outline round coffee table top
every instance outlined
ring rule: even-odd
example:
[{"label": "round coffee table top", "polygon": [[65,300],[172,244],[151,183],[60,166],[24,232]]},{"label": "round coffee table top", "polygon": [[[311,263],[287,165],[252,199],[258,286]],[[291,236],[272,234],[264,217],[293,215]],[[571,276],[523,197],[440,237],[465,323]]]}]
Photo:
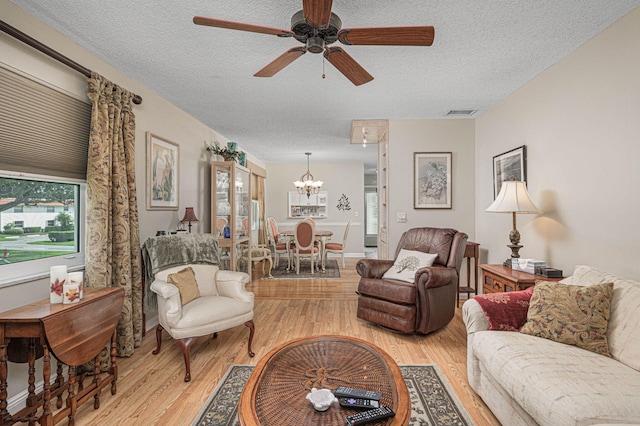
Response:
[{"label": "round coffee table top", "polygon": [[412,411],[409,394],[401,372],[394,360],[383,350],[368,342],[353,337],[330,335],[299,338],[278,346],[261,359],[252,373],[240,397],[238,415],[241,425],[281,426],[286,424],[297,425],[345,425],[345,417],[361,410],[343,408],[335,401],[327,411],[319,412],[314,409],[306,397],[312,388],[320,389],[325,388],[334,391],[340,386],[383,392],[380,404],[392,408],[396,416],[376,422],[370,425],[407,425]]}]

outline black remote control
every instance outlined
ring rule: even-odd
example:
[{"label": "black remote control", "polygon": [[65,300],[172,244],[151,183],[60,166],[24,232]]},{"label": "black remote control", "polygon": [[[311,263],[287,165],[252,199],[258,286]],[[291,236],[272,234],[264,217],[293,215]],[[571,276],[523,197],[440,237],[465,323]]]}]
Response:
[{"label": "black remote control", "polygon": [[366,409],[379,408],[380,406],[379,401],[367,399],[348,397],[343,397],[339,399],[340,406],[347,408],[359,408]]},{"label": "black remote control", "polygon": [[389,407],[383,406],[382,407],[364,411],[346,417],[346,424],[350,426],[355,426],[371,422],[390,417],[395,416],[395,414]]},{"label": "black remote control", "polygon": [[346,397],[358,398],[378,401],[382,398],[382,393],[368,390],[363,390],[341,386],[333,393],[337,398]]}]

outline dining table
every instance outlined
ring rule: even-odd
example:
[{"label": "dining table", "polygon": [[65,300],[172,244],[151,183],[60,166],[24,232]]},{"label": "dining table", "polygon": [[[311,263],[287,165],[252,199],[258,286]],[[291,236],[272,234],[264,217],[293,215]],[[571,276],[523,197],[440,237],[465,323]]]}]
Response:
[{"label": "dining table", "polygon": [[[325,270],[325,265],[324,246],[326,241],[330,240],[333,235],[333,232],[329,230],[324,230],[316,229],[314,233],[314,238],[320,242],[321,268],[323,273]],[[290,258],[291,254],[289,251],[289,242],[294,239],[294,230],[279,230],[279,236],[286,240],[287,252],[288,258]],[[291,266],[291,262],[289,262],[288,271]]]}]

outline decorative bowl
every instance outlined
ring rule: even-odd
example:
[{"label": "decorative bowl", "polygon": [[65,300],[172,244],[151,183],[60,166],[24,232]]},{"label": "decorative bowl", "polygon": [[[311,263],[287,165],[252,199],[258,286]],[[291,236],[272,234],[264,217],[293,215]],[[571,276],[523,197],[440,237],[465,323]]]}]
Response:
[{"label": "decorative bowl", "polygon": [[338,400],[333,394],[330,389],[320,389],[312,388],[310,393],[307,394],[306,399],[310,401],[314,408],[318,411],[326,411],[330,407],[333,402],[338,402]]}]

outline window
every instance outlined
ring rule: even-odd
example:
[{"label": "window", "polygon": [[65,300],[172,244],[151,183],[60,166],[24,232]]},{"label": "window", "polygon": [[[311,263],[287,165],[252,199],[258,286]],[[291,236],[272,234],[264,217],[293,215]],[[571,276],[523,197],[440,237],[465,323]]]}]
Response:
[{"label": "window", "polygon": [[47,206],[46,209],[47,213],[54,213],[55,211],[55,207],[53,206]]},{"label": "window", "polygon": [[16,213],[22,213],[23,211],[23,206],[15,206],[13,210]]},{"label": "window", "polygon": [[[53,83],[29,78],[27,73],[16,72],[0,65],[0,255],[0,287],[48,277],[50,266],[64,264],[71,268],[84,267],[85,204],[86,188],[85,184],[91,110],[87,97],[72,95]],[[20,197],[20,193],[14,190],[21,185],[42,190],[39,194],[31,192],[29,202],[16,202]],[[8,230],[6,225],[17,221],[23,221],[22,236],[19,229]],[[21,207],[22,211],[14,211],[12,207]],[[53,211],[48,210],[47,206],[53,206]],[[46,230],[47,225],[56,228]]]},{"label": "window", "polygon": [[[27,178],[22,174],[18,177],[0,171],[0,252],[2,256],[0,263],[0,285],[22,278],[31,278],[48,274],[50,266],[62,264],[72,267],[84,265],[84,214],[79,207],[84,205],[85,183],[57,180],[50,180],[42,177],[34,178]],[[48,205],[69,207],[66,213],[60,208],[57,213],[51,211]],[[21,206],[22,210],[16,213],[16,206]],[[43,209],[41,204],[47,204],[47,208]]]}]

